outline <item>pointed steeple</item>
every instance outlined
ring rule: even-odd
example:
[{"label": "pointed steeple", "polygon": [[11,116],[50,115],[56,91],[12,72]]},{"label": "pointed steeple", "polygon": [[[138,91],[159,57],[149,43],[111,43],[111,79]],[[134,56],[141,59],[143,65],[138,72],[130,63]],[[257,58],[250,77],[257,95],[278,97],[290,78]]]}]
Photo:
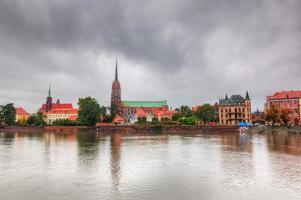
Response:
[{"label": "pointed steeple", "polygon": [[48,97],[51,97],[51,86],[49,82],[49,86]]},{"label": "pointed steeple", "polygon": [[246,98],[244,99],[250,100],[249,94],[247,90],[246,92]]},{"label": "pointed steeple", "polygon": [[118,64],[117,59],[116,57],[116,62],[115,75],[115,81],[118,81]]},{"label": "pointed steeple", "polygon": [[225,99],[228,100],[228,95],[226,93]]}]

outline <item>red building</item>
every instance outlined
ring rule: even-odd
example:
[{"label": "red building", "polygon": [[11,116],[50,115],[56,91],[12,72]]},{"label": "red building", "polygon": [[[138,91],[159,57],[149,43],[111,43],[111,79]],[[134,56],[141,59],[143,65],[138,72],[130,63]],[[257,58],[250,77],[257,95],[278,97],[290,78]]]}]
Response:
[{"label": "red building", "polygon": [[52,103],[52,100],[50,88],[49,86],[49,93],[45,104],[42,104],[41,109],[40,107],[39,112],[43,113],[45,115],[47,123],[51,123],[56,120],[61,119],[77,120],[78,112],[79,109],[73,107],[72,103],[60,103],[60,100],[57,100],[56,103]]},{"label": "red building", "polygon": [[276,92],[274,95],[266,97],[265,111],[271,107],[271,106],[275,106],[276,109],[280,111],[284,109],[286,109],[290,111],[289,118],[290,116],[290,122],[291,124],[300,125],[300,116],[301,96],[301,91],[283,91],[281,92]]}]

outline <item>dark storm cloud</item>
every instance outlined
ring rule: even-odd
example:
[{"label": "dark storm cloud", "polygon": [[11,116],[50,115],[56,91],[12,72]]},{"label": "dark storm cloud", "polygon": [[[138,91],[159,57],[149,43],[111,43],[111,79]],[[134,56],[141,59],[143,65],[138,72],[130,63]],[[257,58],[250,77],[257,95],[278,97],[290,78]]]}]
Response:
[{"label": "dark storm cloud", "polygon": [[157,0],[142,1],[138,0],[118,1],[82,0],[36,0],[30,1],[0,0],[0,64],[1,70],[0,103],[12,101],[34,109],[44,99],[48,82],[54,83],[58,95],[66,100],[75,102],[77,97],[85,95],[96,96],[106,103],[109,99],[112,76],[113,60],[115,56],[121,57],[121,76],[124,98],[140,99],[151,98],[166,99],[174,105],[191,104],[207,101],[215,101],[226,93],[244,93],[248,88],[253,96],[254,107],[262,107],[265,96],[282,89],[300,89],[301,61],[301,22],[300,18],[301,2],[297,0],[251,0],[247,1],[235,0],[222,1],[218,0],[203,1],[197,0],[186,1],[176,0],[165,1]]}]

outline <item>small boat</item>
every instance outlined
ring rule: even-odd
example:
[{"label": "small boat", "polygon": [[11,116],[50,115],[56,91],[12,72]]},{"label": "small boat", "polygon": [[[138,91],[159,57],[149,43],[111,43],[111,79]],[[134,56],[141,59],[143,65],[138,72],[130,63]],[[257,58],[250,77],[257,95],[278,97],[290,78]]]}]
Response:
[{"label": "small boat", "polygon": [[253,126],[251,123],[247,122],[240,122],[239,125],[239,131],[242,132],[248,129],[249,129],[249,127]]}]

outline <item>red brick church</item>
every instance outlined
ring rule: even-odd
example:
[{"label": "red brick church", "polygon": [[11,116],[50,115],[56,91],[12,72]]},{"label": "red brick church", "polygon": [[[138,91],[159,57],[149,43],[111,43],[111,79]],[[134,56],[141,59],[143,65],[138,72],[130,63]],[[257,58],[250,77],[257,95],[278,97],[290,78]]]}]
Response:
[{"label": "red brick church", "polygon": [[169,107],[166,101],[167,100],[159,101],[122,101],[121,98],[121,85],[118,79],[118,64],[116,59],[115,78],[112,84],[111,103],[111,113],[117,115],[118,117],[118,121],[121,121],[121,117],[122,118],[124,122],[134,122],[136,121],[138,117],[146,117],[147,121],[151,121],[153,117],[157,117],[160,121],[164,118],[171,118],[174,113],[173,111],[169,110]]}]

